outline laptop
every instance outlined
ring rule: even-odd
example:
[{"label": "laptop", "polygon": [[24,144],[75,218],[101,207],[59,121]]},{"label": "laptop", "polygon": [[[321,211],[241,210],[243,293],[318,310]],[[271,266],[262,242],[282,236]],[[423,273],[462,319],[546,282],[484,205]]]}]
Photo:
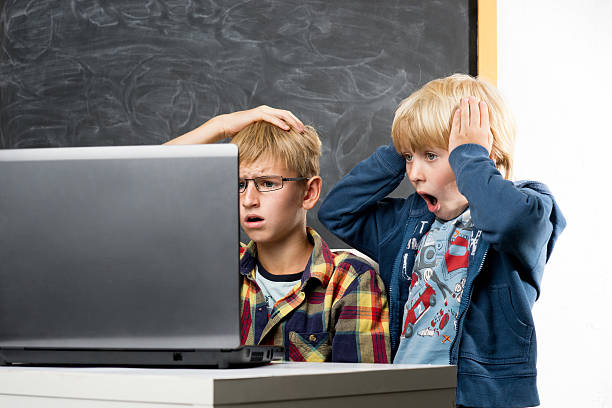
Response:
[{"label": "laptop", "polygon": [[129,146],[0,150],[0,364],[163,366],[215,366],[224,368],[236,365],[261,364],[282,357],[283,348],[272,346],[240,346],[239,296],[238,150],[232,143],[190,146]]}]

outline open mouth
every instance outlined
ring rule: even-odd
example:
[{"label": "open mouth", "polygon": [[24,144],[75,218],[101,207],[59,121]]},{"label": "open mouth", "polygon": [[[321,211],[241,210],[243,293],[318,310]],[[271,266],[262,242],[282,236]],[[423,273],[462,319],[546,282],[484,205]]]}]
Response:
[{"label": "open mouth", "polygon": [[436,197],[429,194],[420,192],[419,195],[425,200],[427,205],[430,212],[436,212],[439,208],[438,201]]},{"label": "open mouth", "polygon": [[252,228],[256,227],[263,224],[264,218],[259,216],[255,214],[249,214],[244,218],[244,222],[247,227],[248,225],[251,229]]},{"label": "open mouth", "polygon": [[433,205],[437,204],[437,198],[431,195],[427,194],[424,194],[422,195],[425,200]]}]

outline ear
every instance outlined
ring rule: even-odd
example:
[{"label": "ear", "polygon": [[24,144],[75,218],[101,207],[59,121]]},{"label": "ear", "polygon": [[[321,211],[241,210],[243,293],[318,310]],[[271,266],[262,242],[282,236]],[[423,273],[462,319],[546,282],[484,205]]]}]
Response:
[{"label": "ear", "polygon": [[495,163],[497,163],[498,158],[499,158],[497,153],[491,148],[490,154],[489,157]]},{"label": "ear", "polygon": [[304,191],[304,196],[302,206],[304,209],[309,210],[313,208],[319,200],[321,191],[322,184],[322,180],[320,176],[315,176],[306,181],[306,188]]}]

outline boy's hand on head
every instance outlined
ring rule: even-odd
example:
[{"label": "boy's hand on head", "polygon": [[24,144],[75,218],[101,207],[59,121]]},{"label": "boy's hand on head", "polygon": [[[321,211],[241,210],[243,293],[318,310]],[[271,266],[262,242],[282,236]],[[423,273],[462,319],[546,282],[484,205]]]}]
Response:
[{"label": "boy's hand on head", "polygon": [[232,137],[251,123],[259,121],[266,121],[285,130],[292,128],[301,133],[304,131],[304,126],[300,120],[289,111],[285,110],[277,109],[263,105],[256,108],[248,110],[219,115],[211,119],[199,127],[165,143],[170,145],[175,144],[202,144],[215,143],[228,137]]},{"label": "boy's hand on head", "polygon": [[471,143],[482,145],[490,155],[493,142],[493,136],[490,129],[488,107],[485,101],[477,102],[475,97],[471,96],[468,98],[462,98],[459,107],[453,115],[448,149],[449,153],[459,145]]},{"label": "boy's hand on head", "polygon": [[263,121],[270,123],[284,130],[288,130],[292,128],[301,133],[305,129],[303,124],[291,111],[272,108],[265,105],[260,106],[249,110],[235,112],[228,114],[220,115],[216,118],[219,124],[222,128],[224,137],[232,137],[244,128],[254,122]]}]

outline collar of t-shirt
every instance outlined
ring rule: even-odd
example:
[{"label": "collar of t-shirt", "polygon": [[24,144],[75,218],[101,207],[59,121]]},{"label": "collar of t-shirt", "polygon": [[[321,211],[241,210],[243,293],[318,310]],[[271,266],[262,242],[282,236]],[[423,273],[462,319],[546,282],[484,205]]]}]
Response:
[{"label": "collar of t-shirt", "polygon": [[300,283],[303,273],[303,271],[297,273],[285,275],[277,275],[269,273],[257,259],[256,266],[255,280],[266,300],[270,315],[276,302],[286,296],[296,284]]},{"label": "collar of t-shirt", "polygon": [[432,228],[446,224],[449,225],[453,225],[459,228],[470,228],[472,223],[471,214],[468,206],[461,214],[454,218],[450,220],[444,220],[437,217],[435,219],[434,225],[432,225]]}]

